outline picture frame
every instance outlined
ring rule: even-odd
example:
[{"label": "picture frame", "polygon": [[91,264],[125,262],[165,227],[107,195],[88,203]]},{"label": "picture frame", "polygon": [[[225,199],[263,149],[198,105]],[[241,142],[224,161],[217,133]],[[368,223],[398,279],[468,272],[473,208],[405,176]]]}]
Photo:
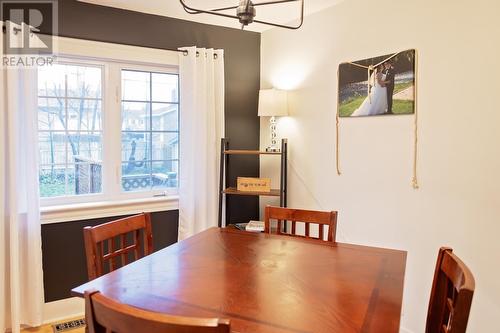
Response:
[{"label": "picture frame", "polygon": [[416,113],[416,70],[417,54],[415,49],[409,49],[404,51],[369,58],[351,62],[340,63],[338,70],[338,98],[337,111],[339,117],[353,117],[395,115],[411,115]]}]

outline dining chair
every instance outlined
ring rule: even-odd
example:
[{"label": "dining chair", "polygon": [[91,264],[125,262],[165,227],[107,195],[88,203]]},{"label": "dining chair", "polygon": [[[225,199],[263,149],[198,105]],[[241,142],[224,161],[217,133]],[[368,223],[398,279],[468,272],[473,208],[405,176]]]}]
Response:
[{"label": "dining chair", "polygon": [[92,280],[104,274],[127,264],[131,261],[136,260],[153,252],[153,248],[151,218],[149,212],[137,215],[128,217],[106,223],[92,227],[88,226],[84,228],[84,239],[87,262],[88,278]]},{"label": "dining chair", "polygon": [[475,286],[475,280],[469,268],[453,253],[451,248],[442,247],[439,251],[435,271],[428,310],[426,328],[425,333],[465,333]]},{"label": "dining chair", "polygon": [[148,311],[120,303],[104,296],[98,291],[92,290],[84,292],[85,304],[85,311],[86,329],[88,333],[108,333],[112,332],[125,333],[135,333],[139,332],[158,333],[230,333],[230,321],[226,319],[210,318],[197,318],[176,316],[155,312]]},{"label": "dining chair", "polygon": [[[331,242],[336,242],[337,211],[326,212],[309,210],[294,209],[279,207],[267,206],[265,209],[265,233],[274,233],[284,235],[314,239],[320,241],[325,241],[324,236],[324,228],[327,227],[327,237],[326,241]],[[298,222],[304,224],[305,234],[303,235],[297,234],[297,226]],[[311,236],[311,225],[318,225],[318,237]],[[291,221],[291,231],[289,232],[284,231],[286,221]],[[273,228],[271,225],[271,220],[277,220],[277,227]]]}]

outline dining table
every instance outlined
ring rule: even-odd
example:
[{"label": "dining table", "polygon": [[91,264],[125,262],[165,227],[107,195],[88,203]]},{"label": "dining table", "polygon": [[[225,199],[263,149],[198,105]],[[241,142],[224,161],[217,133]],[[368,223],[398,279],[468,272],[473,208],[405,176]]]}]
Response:
[{"label": "dining table", "polygon": [[230,228],[211,228],[206,230],[73,289],[72,295],[83,297],[85,290],[98,290],[105,296],[134,307],[156,312],[190,317],[225,318],[231,320],[231,331],[235,333],[283,333],[287,332],[304,333],[348,333],[352,332],[399,333],[406,261],[405,251],[335,242],[325,242],[283,235],[248,232]]}]

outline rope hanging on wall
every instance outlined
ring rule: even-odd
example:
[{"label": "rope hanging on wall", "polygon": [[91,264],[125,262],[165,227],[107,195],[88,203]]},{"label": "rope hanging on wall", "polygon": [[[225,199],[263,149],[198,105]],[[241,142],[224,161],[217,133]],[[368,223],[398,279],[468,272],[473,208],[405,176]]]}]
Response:
[{"label": "rope hanging on wall", "polygon": [[414,116],[414,153],[413,168],[413,172],[412,185],[414,189],[419,189],[418,176],[417,178],[418,158],[418,107],[417,103],[418,99],[417,96],[418,96],[417,92],[418,86],[417,77],[418,77],[417,73],[418,65],[418,57],[417,50],[415,50],[415,60],[414,91],[414,105],[415,109]]},{"label": "rope hanging on wall", "polygon": [[[418,165],[418,127],[417,86],[417,77],[418,59],[417,52],[415,49],[414,90],[414,105],[415,109],[414,114],[414,144],[412,186],[415,189],[419,189],[417,173]],[[354,62],[347,62],[350,64],[367,70],[367,93],[371,104],[371,87],[370,83],[371,79],[371,74],[374,70],[374,69],[393,58],[402,52],[397,52],[385,59],[374,65],[365,66]],[[337,105],[336,120],[336,170],[338,175],[341,175],[340,164],[340,121],[339,108]],[[340,87],[338,87],[339,94],[338,95],[338,99],[340,99]],[[339,78],[339,69],[336,74]]]}]

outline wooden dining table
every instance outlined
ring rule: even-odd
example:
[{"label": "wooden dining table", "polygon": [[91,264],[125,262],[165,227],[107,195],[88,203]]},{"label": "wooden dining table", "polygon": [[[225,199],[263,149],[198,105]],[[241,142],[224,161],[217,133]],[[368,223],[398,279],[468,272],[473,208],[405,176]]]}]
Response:
[{"label": "wooden dining table", "polygon": [[246,232],[228,228],[212,228],[73,289],[72,294],[82,297],[85,290],[96,289],[106,296],[132,306],[156,312],[195,317],[214,317],[231,319],[232,333],[280,333],[284,332],[339,333],[359,332],[394,333],[399,332],[406,259],[405,251],[338,243],[324,243],[288,236]]}]

